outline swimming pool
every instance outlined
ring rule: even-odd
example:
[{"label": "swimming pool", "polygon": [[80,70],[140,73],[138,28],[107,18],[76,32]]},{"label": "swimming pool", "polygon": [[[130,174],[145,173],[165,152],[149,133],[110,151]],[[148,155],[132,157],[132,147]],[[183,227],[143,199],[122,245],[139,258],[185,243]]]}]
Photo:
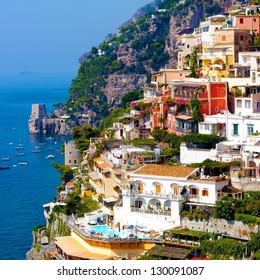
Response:
[{"label": "swimming pool", "polygon": [[133,238],[136,236],[141,239],[145,238],[149,238],[149,234],[140,233],[140,232],[131,231],[115,229],[108,227],[110,226],[104,225],[95,225],[97,226],[92,226],[88,233],[90,233],[94,235],[101,235],[107,237],[123,238],[127,238],[129,237]]}]

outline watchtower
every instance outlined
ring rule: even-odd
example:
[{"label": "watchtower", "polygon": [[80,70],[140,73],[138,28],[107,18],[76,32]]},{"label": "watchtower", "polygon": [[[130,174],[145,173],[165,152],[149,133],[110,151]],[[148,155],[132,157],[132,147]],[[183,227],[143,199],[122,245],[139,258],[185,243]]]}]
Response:
[{"label": "watchtower", "polygon": [[46,109],[45,104],[32,104],[32,108],[31,112],[30,119],[34,119],[47,117]]}]

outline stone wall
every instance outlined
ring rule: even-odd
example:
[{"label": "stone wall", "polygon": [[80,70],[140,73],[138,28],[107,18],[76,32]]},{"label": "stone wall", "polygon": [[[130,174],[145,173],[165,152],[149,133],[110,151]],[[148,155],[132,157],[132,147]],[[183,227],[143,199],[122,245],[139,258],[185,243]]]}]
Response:
[{"label": "stone wall", "polygon": [[260,229],[258,225],[247,225],[243,223],[240,221],[227,221],[223,219],[219,219],[199,220],[193,219],[191,220],[185,217],[181,219],[181,226],[186,227],[191,230],[195,230],[208,232],[221,233],[232,236],[233,237],[242,239],[249,240],[251,231],[257,233]]}]

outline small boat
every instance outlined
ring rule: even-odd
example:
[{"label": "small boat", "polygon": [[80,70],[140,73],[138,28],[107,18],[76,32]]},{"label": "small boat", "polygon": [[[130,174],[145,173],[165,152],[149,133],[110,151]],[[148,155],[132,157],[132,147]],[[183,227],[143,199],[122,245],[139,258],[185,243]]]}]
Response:
[{"label": "small boat", "polygon": [[17,165],[13,165],[13,167],[17,167]]},{"label": "small boat", "polygon": [[31,151],[34,153],[40,153],[42,151],[38,149],[35,149]]},{"label": "small boat", "polygon": [[24,146],[21,144],[17,145],[15,148],[16,150],[20,150],[24,149]]},{"label": "small boat", "polygon": [[9,142],[9,145],[13,145],[15,143],[13,142]]},{"label": "small boat", "polygon": [[27,166],[29,164],[26,162],[20,162],[19,165],[22,166]]},{"label": "small boat", "polygon": [[16,156],[25,156],[25,153],[18,153],[16,154],[14,155]]},{"label": "small boat", "polygon": [[8,157],[6,157],[2,158],[3,161],[7,161],[12,160]]},{"label": "small boat", "polygon": [[54,155],[49,155],[45,157],[48,159],[53,159],[57,157]]},{"label": "small boat", "polygon": [[51,151],[55,150],[55,148],[50,147],[46,150]]},{"label": "small boat", "polygon": [[53,137],[48,137],[45,139],[49,140],[53,140],[55,138]]},{"label": "small boat", "polygon": [[0,166],[0,170],[4,170],[9,169],[11,168],[8,166]]},{"label": "small boat", "polygon": [[46,145],[46,143],[39,143],[40,146],[42,146]]}]

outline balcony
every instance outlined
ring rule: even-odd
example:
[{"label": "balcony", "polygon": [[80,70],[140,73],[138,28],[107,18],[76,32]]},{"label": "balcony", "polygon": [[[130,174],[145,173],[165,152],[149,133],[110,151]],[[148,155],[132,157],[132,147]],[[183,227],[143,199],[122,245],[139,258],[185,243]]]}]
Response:
[{"label": "balcony", "polygon": [[94,181],[90,179],[89,182],[92,187],[95,188],[96,191],[101,194],[105,194],[104,189],[104,187],[103,186],[96,183]]},{"label": "balcony", "polygon": [[131,211],[133,212],[144,213],[149,214],[153,214],[165,216],[171,216],[171,211],[168,210],[168,211],[163,210],[159,209],[158,210],[150,209],[149,210],[145,208],[139,208],[131,207]]},{"label": "balcony", "polygon": [[141,196],[146,196],[156,198],[161,198],[177,200],[184,200],[184,197],[182,195],[178,195],[171,193],[158,193],[154,192],[140,191],[132,191],[131,190],[130,195]]}]

